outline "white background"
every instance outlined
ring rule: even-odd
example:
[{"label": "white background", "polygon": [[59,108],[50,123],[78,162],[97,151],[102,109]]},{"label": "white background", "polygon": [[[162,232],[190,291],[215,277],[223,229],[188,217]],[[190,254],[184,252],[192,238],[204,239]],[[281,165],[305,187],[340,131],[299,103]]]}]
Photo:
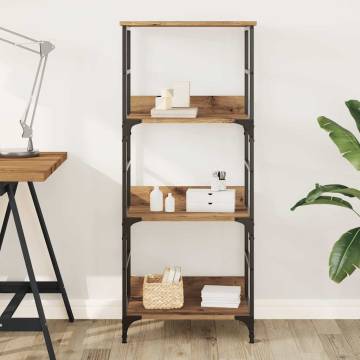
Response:
[{"label": "white background", "polygon": [[[35,126],[35,145],[42,150],[68,151],[69,159],[46,183],[37,185],[38,192],[67,289],[78,316],[107,317],[120,316],[121,290],[121,31],[118,22],[124,20],[256,20],[255,41],[256,201],[255,289],[258,316],[286,316],[275,304],[291,307],[288,316],[300,316],[296,307],[307,306],[301,316],[310,316],[314,307],[325,308],[329,316],[349,303],[359,306],[359,272],[339,285],[329,281],[327,261],[330,249],[341,234],[358,224],[358,219],[347,209],[326,207],[310,207],[291,212],[290,207],[318,182],[358,186],[359,175],[340,155],[316,121],[318,115],[327,115],[356,133],[356,128],[344,105],[345,100],[360,97],[358,1],[331,0],[291,2],[283,0],[265,1],[224,0],[220,2],[198,1],[82,1],[0,0],[0,25],[34,37],[52,41],[57,47],[50,56]],[[138,29],[133,31],[133,95],[157,94],[162,87],[170,87],[175,80],[191,80],[193,95],[242,95],[243,33],[238,29]],[[243,140],[241,127],[234,125],[141,126],[133,130],[134,183],[141,185],[209,184],[211,172],[216,169],[227,169],[230,184],[243,184]],[[234,223],[196,223],[140,223],[133,226],[133,270],[135,274],[161,271],[166,264],[181,265],[185,275],[240,275],[243,270],[242,250],[243,246],[242,226]],[[22,145],[18,123],[24,108],[37,60],[36,55],[0,43],[0,145]],[[28,242],[39,279],[53,276],[26,186],[21,185],[18,197]],[[0,274],[3,279],[24,279],[25,271],[12,220],[0,258]],[[6,200],[2,197],[0,215],[4,213]]]}]

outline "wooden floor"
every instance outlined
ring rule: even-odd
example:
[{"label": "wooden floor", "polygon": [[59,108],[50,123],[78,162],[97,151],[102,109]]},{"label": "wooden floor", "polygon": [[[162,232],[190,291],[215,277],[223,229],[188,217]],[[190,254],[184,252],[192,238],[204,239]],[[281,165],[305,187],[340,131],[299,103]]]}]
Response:
[{"label": "wooden floor", "polygon": [[[78,360],[161,359],[192,359],[197,360],[226,359],[276,359],[287,360],[360,359],[360,320],[257,320],[255,325],[257,342],[251,346],[248,342],[248,333],[244,325],[236,321],[145,321],[134,323],[129,330],[129,344],[120,344],[120,321],[76,321],[73,325],[63,321],[48,321],[58,360]],[[48,359],[41,333],[0,333],[0,360],[31,360]]]}]

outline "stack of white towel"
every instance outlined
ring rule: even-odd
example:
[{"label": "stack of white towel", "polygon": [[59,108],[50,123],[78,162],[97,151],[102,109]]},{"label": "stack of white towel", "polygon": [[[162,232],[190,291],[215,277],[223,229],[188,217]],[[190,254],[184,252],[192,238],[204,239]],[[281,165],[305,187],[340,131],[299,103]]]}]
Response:
[{"label": "stack of white towel", "polygon": [[238,308],[240,304],[240,300],[241,288],[240,286],[232,286],[210,285],[205,285],[201,292],[202,301],[200,306],[205,307],[232,308]]}]

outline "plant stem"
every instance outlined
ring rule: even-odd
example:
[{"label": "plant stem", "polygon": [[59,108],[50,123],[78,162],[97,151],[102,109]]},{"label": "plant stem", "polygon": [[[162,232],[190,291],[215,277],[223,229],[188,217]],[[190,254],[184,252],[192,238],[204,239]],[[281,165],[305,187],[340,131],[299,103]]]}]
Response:
[{"label": "plant stem", "polygon": [[355,214],[359,217],[360,217],[360,214],[353,209],[352,209]]}]

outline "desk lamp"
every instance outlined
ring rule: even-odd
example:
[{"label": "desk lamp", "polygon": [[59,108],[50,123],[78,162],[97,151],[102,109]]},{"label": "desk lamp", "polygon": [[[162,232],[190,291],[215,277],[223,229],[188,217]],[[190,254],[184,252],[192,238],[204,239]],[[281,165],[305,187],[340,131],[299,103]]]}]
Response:
[{"label": "desk lamp", "polygon": [[[34,150],[32,136],[33,138],[33,128],[35,116],[44,75],[47,62],[48,55],[55,47],[51,42],[45,41],[39,41],[24,35],[15,32],[0,26],[0,34],[3,32],[22,39],[21,42],[18,42],[7,39],[0,36],[0,41],[1,41],[34,53],[40,56],[39,62],[36,70],[34,83],[33,84],[29,100],[26,106],[24,114],[21,119],[20,123],[22,130],[22,138],[28,138],[28,144],[27,149],[0,149],[0,157],[31,157],[38,156],[40,151]],[[30,45],[38,45],[38,50],[31,48]]]}]

